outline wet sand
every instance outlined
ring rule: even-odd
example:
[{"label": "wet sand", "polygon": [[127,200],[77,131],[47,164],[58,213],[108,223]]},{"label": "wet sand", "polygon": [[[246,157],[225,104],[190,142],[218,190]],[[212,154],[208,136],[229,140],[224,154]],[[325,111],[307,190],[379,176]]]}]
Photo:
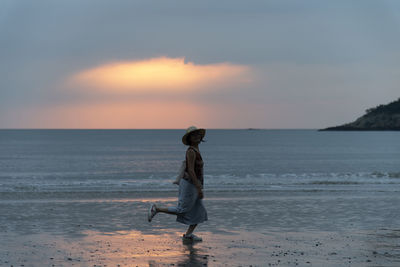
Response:
[{"label": "wet sand", "polygon": [[208,193],[205,200],[210,220],[198,227],[197,234],[203,237],[204,241],[193,244],[182,243],[181,237],[186,227],[176,222],[174,217],[163,214],[158,214],[150,225],[146,220],[146,213],[149,202],[155,201],[164,205],[174,205],[175,198],[172,193],[156,193],[160,198],[142,195],[122,194],[116,195],[89,196],[85,198],[53,196],[14,199],[0,195],[0,266],[400,266],[400,244],[399,213],[400,197],[397,192],[389,193],[350,192],[291,192],[258,192]]},{"label": "wet sand", "polygon": [[208,232],[200,232],[205,241],[196,243],[185,243],[180,240],[181,233],[164,231],[159,233],[147,234],[137,231],[129,231],[109,233],[102,233],[91,231],[85,232],[83,237],[66,237],[43,234],[39,234],[15,237],[11,235],[2,237],[2,248],[0,252],[0,266],[400,266],[400,248],[397,242],[400,237],[400,231],[382,230],[372,232],[345,233],[329,232],[272,232],[268,233],[242,232],[228,232],[224,234],[216,234]]}]

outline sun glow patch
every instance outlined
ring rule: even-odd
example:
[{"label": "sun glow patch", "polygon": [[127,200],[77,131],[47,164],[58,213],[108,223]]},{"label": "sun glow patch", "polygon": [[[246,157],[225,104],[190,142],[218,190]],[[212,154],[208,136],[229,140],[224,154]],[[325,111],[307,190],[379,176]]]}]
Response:
[{"label": "sun glow patch", "polygon": [[250,67],[243,65],[239,65],[228,63],[223,63],[203,65],[197,65],[191,62],[185,62],[185,58],[176,58],[161,57],[138,61],[112,62],[82,71],[72,76],[69,80],[69,82],[82,87],[109,93],[150,92],[173,92],[190,91],[202,88],[208,88],[223,87],[236,84],[242,84],[251,81],[250,74]]}]

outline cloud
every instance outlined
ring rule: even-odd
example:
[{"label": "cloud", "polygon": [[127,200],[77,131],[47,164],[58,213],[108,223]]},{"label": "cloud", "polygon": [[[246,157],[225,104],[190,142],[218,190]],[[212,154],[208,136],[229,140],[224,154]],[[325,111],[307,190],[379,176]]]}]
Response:
[{"label": "cloud", "polygon": [[247,89],[249,83],[254,83],[256,78],[251,76],[255,70],[248,66],[229,63],[201,64],[185,61],[185,58],[176,58],[160,57],[143,60],[112,62],[78,71],[55,82],[45,99],[45,103],[33,102],[23,107],[10,108],[0,114],[0,125],[5,125],[12,128],[183,128],[189,125],[202,125],[202,127],[229,127],[227,117],[235,117],[236,112],[231,112],[232,108],[220,101],[211,101],[215,96],[224,97],[235,92],[237,88]]},{"label": "cloud", "polygon": [[202,89],[226,87],[241,85],[251,82],[251,78],[250,67],[245,65],[238,65],[230,63],[225,63],[198,65],[192,62],[185,62],[185,58],[176,58],[160,57],[137,61],[113,62],[105,64],[78,72],[68,79],[67,83],[75,88],[81,88],[96,92],[113,94],[140,93],[171,93],[193,91],[197,89]]}]

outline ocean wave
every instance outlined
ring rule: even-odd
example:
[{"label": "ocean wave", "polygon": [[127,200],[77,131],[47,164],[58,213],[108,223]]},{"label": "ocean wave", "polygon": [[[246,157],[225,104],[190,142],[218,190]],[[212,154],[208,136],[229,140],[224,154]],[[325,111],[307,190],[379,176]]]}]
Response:
[{"label": "ocean wave", "polygon": [[310,184],[321,185],[355,185],[360,184],[359,182],[351,181],[314,181],[310,182]]},{"label": "ocean wave", "polygon": [[371,176],[378,178],[400,178],[400,172],[373,172],[372,171]]},{"label": "ocean wave", "polygon": [[[379,172],[342,173],[303,173],[299,174],[291,173],[273,174],[269,173],[247,174],[243,175],[233,174],[211,174],[205,175],[205,186],[207,190],[223,191],[246,190],[244,191],[261,190],[292,189],[294,188],[313,189],[314,187],[331,189],[335,186],[342,186],[387,185],[400,184],[400,173],[394,172]],[[114,176],[107,179],[103,177],[99,179],[78,178],[68,179],[68,176],[62,179],[62,175],[58,174],[53,178],[49,175],[40,179],[36,175],[31,178],[20,178],[0,176],[0,192],[83,192],[87,191],[92,192],[132,192],[155,191],[176,191],[178,187],[171,182],[176,178],[173,175],[157,177],[153,174],[145,178],[119,178]]]}]

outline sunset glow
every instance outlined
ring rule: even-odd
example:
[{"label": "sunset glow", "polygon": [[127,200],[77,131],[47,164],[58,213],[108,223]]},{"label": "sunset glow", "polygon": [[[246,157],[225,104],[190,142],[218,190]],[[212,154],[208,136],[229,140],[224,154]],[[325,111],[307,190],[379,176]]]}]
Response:
[{"label": "sunset glow", "polygon": [[199,124],[204,125],[210,115],[206,108],[196,104],[179,101],[164,101],[148,100],[135,102],[127,101],[73,104],[62,105],[34,110],[26,110],[23,116],[32,121],[41,128],[47,128],[49,124],[56,128],[86,128],[90,129],[101,128],[129,128],[133,129],[142,128],[163,128],[168,129],[175,128],[182,128],[182,125],[186,125]]},{"label": "sunset glow", "polygon": [[229,63],[225,63],[202,65],[197,65],[191,62],[185,62],[185,58],[175,58],[161,57],[146,60],[136,61],[114,62],[106,64],[79,72],[70,79],[72,83],[107,92],[141,92],[168,91],[168,92],[192,90],[198,88],[221,86],[225,86],[249,81],[249,67],[242,65],[237,65]]}]

